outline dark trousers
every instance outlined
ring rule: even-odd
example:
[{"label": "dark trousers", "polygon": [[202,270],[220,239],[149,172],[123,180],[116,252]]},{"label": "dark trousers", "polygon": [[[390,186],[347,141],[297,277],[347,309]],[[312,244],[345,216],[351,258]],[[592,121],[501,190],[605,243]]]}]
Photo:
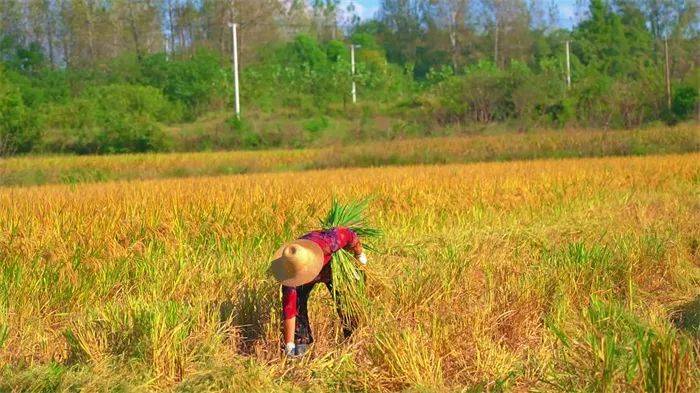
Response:
[{"label": "dark trousers", "polygon": [[[314,342],[308,315],[308,299],[311,292],[317,283],[310,283],[296,287],[297,293],[297,313],[295,327],[295,344],[310,344]],[[339,315],[341,321],[344,337],[347,338],[351,335],[357,324],[356,318],[343,311],[337,299],[336,300],[336,309]],[[333,291],[333,287],[331,281],[325,284],[332,297]]]}]

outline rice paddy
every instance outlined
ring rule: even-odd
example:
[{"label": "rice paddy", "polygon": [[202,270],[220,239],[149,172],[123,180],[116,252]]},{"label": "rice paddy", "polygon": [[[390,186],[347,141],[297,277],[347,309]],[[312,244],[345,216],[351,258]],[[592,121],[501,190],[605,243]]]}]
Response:
[{"label": "rice paddy", "polygon": [[[688,392],[700,389],[700,153],[676,155],[548,160],[321,170],[79,184],[0,188],[0,390],[177,391],[625,391]],[[384,235],[369,256],[366,291],[370,307],[354,337],[344,342],[329,293],[318,289],[312,295],[310,315],[316,341],[309,355],[295,362],[280,357],[280,298],[278,285],[266,274],[269,258],[280,244],[319,226],[318,217],[328,210],[333,196],[347,202],[370,196],[370,220]]]}]

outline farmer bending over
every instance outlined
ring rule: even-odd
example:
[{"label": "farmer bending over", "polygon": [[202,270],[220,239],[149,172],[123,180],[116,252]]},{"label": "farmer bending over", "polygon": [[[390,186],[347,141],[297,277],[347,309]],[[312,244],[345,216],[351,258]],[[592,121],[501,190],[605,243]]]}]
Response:
[{"label": "farmer bending over", "polygon": [[[307,301],[311,291],[317,283],[324,283],[332,294],[331,267],[330,261],[333,254],[342,249],[349,251],[363,264],[368,263],[357,235],[352,230],[342,227],[337,227],[326,230],[310,232],[299,239],[284,245],[276,252],[270,268],[271,273],[282,285],[283,338],[285,345],[285,354],[289,356],[300,356],[305,353],[309,344],[314,343],[308,317]],[[344,313],[339,304],[336,304],[343,328],[343,333],[346,338],[350,336],[356,324],[355,318]]]}]

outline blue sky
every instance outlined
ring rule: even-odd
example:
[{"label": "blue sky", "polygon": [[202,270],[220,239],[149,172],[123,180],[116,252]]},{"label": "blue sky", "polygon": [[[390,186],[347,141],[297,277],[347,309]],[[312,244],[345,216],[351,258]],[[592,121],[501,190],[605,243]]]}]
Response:
[{"label": "blue sky", "polygon": [[[561,26],[569,27],[573,25],[575,21],[575,14],[576,8],[575,4],[576,0],[559,0],[561,1],[556,1],[560,15],[559,22]],[[380,0],[353,0],[359,13],[362,19],[369,19],[375,14],[379,6]],[[342,0],[343,7],[347,6],[351,0]]]}]

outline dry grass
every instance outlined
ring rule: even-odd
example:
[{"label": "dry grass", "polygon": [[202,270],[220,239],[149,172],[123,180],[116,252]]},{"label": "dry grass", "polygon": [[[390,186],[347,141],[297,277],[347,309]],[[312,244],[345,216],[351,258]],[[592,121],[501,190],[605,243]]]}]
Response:
[{"label": "dry grass", "polygon": [[0,186],[14,186],[56,183],[71,184],[120,180],[171,178],[336,168],[400,165],[460,163],[491,161],[505,161],[525,159],[641,155],[700,152],[700,128],[694,123],[671,128],[667,127],[622,131],[546,131],[517,134],[510,133],[491,135],[413,139],[299,150],[287,150],[160,154],[141,154],[106,156],[81,156],[25,157],[0,160]]},{"label": "dry grass", "polygon": [[[152,390],[213,391],[338,390],[385,391],[412,389],[420,391],[488,390],[601,391],[696,391],[700,386],[697,328],[674,326],[672,314],[697,297],[700,279],[700,154],[662,156],[336,170],[94,184],[0,189],[0,390]],[[310,314],[318,341],[311,355],[298,362],[286,361],[279,356],[279,290],[265,272],[270,254],[282,242],[303,233],[328,206],[333,194],[347,200],[373,194],[372,221],[387,234],[379,245],[384,253],[370,255],[368,291],[373,307],[351,341],[343,343],[329,294],[321,289],[314,292]]]}]

